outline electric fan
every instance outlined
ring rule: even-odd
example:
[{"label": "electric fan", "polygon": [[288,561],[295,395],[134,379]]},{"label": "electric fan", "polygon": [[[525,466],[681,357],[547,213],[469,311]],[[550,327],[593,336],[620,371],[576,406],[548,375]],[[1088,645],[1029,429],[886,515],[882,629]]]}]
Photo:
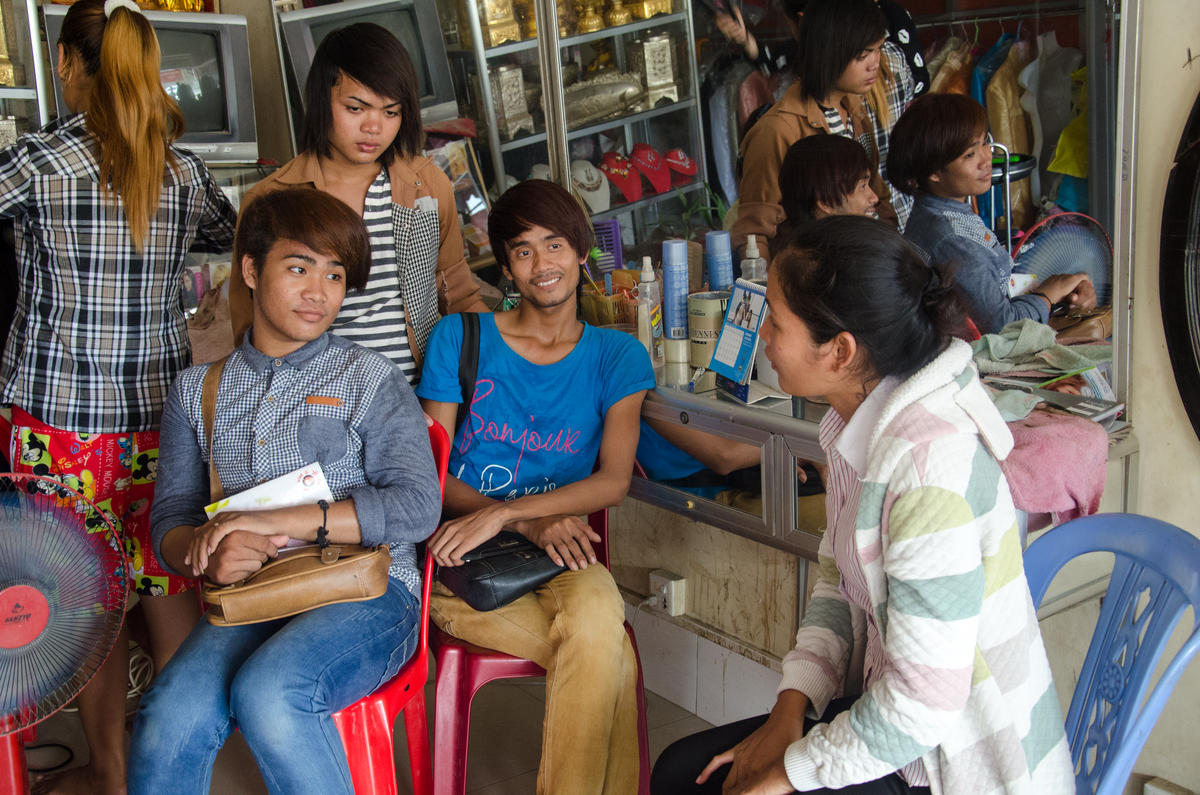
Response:
[{"label": "electric fan", "polygon": [[33,736],[28,730],[70,702],[102,665],[117,638],[124,615],[127,581],[125,557],[113,526],[104,513],[80,493],[53,479],[23,474],[0,474],[0,790],[22,792],[28,789],[22,743]]},{"label": "electric fan", "polygon": [[1095,219],[1080,213],[1066,212],[1049,216],[1035,224],[1021,241],[1013,255],[1015,273],[1026,273],[1034,276],[1040,281],[1055,274],[1087,273],[1093,285],[1099,306],[1111,305],[1113,256],[1112,243],[1102,226]]}]

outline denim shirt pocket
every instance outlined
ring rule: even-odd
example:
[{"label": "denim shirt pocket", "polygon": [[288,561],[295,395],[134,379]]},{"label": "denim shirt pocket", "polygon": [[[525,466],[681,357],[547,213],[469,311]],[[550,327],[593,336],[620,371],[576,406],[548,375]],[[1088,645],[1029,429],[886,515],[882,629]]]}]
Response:
[{"label": "denim shirt pocket", "polygon": [[349,426],[347,421],[336,417],[318,414],[308,414],[300,419],[297,429],[298,443],[301,455],[305,463],[319,462],[326,469],[346,458],[349,448],[348,440]]}]

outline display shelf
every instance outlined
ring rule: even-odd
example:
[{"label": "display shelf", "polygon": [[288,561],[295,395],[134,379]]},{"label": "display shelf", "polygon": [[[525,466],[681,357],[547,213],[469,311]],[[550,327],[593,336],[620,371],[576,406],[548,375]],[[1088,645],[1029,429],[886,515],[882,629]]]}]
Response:
[{"label": "display shelf", "polygon": [[[626,125],[650,120],[669,113],[689,110],[695,107],[695,100],[689,98],[644,111],[595,122],[570,131],[566,136],[569,141]],[[508,152],[535,144],[546,142],[547,138],[545,132],[514,139],[501,145],[500,152]]]},{"label": "display shelf", "polygon": [[[612,38],[621,35],[637,33],[644,30],[679,22],[686,22],[687,18],[685,11],[667,15],[661,15],[615,27],[607,27],[602,30],[560,38],[559,43],[560,49]],[[514,42],[510,42],[483,49],[484,57],[489,60],[535,49],[540,42],[537,38]],[[474,54],[469,50],[462,48],[455,48],[448,51],[457,55]]]},{"label": "display shelf", "polygon": [[22,87],[0,86],[0,100],[29,100],[36,101],[38,97],[37,89],[32,87]]},{"label": "display shelf", "polygon": [[688,183],[680,185],[674,185],[667,191],[643,196],[642,198],[632,202],[625,202],[612,206],[609,210],[592,214],[591,218],[593,222],[605,220],[615,216],[644,209],[654,205],[667,197],[675,195],[676,191],[688,193],[704,186],[704,181],[694,180]]}]

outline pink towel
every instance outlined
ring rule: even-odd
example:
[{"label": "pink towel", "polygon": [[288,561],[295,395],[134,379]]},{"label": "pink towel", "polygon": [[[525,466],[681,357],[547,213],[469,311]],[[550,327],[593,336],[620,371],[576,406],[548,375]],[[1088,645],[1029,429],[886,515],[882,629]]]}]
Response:
[{"label": "pink towel", "polygon": [[1010,486],[1016,508],[1031,513],[1051,513],[1055,524],[1097,512],[1103,491],[1108,449],[1107,433],[1098,423],[1037,408],[1027,418],[1008,424],[1014,438],[1014,448],[1001,466]]}]

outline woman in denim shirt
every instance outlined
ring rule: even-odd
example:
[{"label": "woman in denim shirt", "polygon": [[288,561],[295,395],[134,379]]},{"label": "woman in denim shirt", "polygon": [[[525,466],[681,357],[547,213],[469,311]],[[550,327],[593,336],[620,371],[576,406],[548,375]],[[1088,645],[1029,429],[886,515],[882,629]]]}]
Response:
[{"label": "woman in denim shirt", "polygon": [[1054,305],[1066,302],[1072,309],[1090,309],[1096,302],[1093,286],[1085,273],[1052,275],[1041,282],[1033,292],[1009,297],[1009,283],[1014,261],[969,203],[969,199],[991,189],[992,167],[985,108],[971,98],[955,94],[928,94],[913,102],[894,128],[888,164],[892,182],[897,188],[916,197],[916,204],[903,235],[936,267],[949,270],[974,322],[981,333],[995,333],[1012,321],[1029,318],[1045,323]]}]

